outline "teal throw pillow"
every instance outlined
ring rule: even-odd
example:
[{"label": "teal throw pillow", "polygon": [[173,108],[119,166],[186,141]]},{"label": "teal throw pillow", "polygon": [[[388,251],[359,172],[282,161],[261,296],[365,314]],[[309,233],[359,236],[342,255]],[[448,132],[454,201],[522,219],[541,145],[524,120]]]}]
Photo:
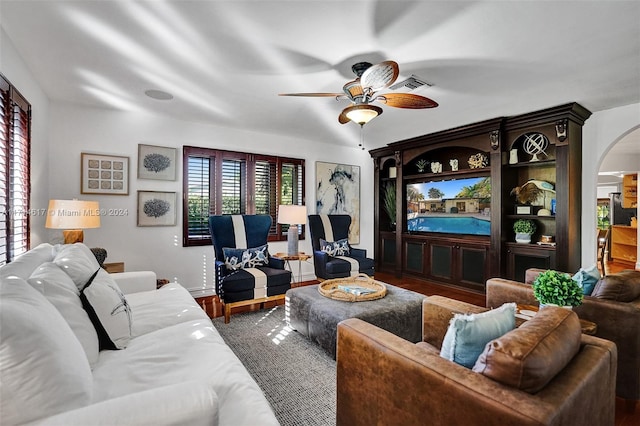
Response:
[{"label": "teal throw pillow", "polygon": [[223,253],[226,267],[231,270],[236,270],[248,268],[254,268],[260,266],[269,266],[269,258],[268,247],[266,244],[257,248],[242,249],[223,247]]},{"label": "teal throw pillow", "polygon": [[347,238],[339,240],[335,242],[329,242],[321,238],[320,239],[320,250],[327,253],[331,256],[348,256],[350,253],[350,248]]},{"label": "teal throw pillow", "polygon": [[440,354],[442,357],[468,368],[472,368],[487,344],[492,340],[502,336],[515,328],[515,321],[516,303],[505,303],[501,307],[478,314],[454,314],[444,338]]},{"label": "teal throw pillow", "polygon": [[582,268],[572,277],[582,288],[584,295],[591,295],[597,283],[601,277],[600,271],[598,270],[597,265],[594,264],[592,267],[586,269]]}]

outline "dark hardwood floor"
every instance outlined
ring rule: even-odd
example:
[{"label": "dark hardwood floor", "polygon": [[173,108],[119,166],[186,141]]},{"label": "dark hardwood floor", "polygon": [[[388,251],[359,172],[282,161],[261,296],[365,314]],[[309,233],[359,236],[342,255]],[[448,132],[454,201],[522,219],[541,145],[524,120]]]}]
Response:
[{"label": "dark hardwood floor", "polygon": [[[391,274],[379,272],[375,274],[375,279],[429,296],[434,295],[440,295],[480,306],[485,306],[485,296],[482,294],[454,287],[444,286],[408,277],[398,278]],[[615,426],[640,426],[640,412],[639,403],[634,404],[616,397],[616,413]],[[197,300],[211,318],[222,316],[224,311],[217,295],[207,298]],[[631,265],[612,262],[607,262],[605,266],[607,274],[615,273],[627,269],[634,269]],[[233,312],[251,311],[259,309],[258,304],[241,308]],[[307,281],[293,286],[314,285],[319,281]],[[276,302],[267,302],[264,307],[274,306]],[[230,320],[233,321],[233,315]]]}]

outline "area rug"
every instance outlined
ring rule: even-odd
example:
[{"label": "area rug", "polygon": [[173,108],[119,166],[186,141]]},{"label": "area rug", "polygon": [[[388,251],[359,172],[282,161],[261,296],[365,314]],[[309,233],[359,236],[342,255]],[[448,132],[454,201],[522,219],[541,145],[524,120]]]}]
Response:
[{"label": "area rug", "polygon": [[232,314],[230,324],[224,324],[224,317],[214,318],[213,324],[226,342],[242,362],[263,391],[281,425],[335,425],[336,377],[336,369],[335,362],[327,353],[294,330],[289,329],[285,321],[284,306],[278,306],[274,308],[255,312]]}]

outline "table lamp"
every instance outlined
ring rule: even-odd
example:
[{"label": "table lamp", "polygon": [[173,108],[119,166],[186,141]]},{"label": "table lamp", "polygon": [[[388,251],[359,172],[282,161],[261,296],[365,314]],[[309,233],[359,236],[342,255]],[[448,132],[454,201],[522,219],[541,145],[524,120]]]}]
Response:
[{"label": "table lamp", "polygon": [[87,201],[75,200],[50,200],[49,202],[45,227],[53,229],[63,229],[64,241],[65,244],[72,244],[76,242],[83,242],[83,229],[96,228],[100,228],[100,218],[99,203],[96,201]]},{"label": "table lamp", "polygon": [[288,247],[287,254],[290,256],[298,254],[298,224],[302,224],[306,223],[306,218],[307,214],[305,205],[280,205],[278,211],[278,218],[277,222],[280,224],[290,224],[287,235]]}]

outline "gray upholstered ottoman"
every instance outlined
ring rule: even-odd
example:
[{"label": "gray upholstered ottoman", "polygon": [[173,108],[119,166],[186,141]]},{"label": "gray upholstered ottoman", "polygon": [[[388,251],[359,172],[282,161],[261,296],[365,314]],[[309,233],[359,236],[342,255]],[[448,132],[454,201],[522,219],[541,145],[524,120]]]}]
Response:
[{"label": "gray upholstered ottoman", "polygon": [[337,324],[344,319],[353,318],[358,318],[377,326],[414,343],[421,341],[422,337],[422,302],[425,296],[418,293],[387,284],[387,293],[384,298],[372,301],[348,302],[335,300],[322,296],[318,290],[318,285],[298,287],[288,290],[286,294],[286,315],[290,326],[322,347],[335,358],[336,354]]}]

